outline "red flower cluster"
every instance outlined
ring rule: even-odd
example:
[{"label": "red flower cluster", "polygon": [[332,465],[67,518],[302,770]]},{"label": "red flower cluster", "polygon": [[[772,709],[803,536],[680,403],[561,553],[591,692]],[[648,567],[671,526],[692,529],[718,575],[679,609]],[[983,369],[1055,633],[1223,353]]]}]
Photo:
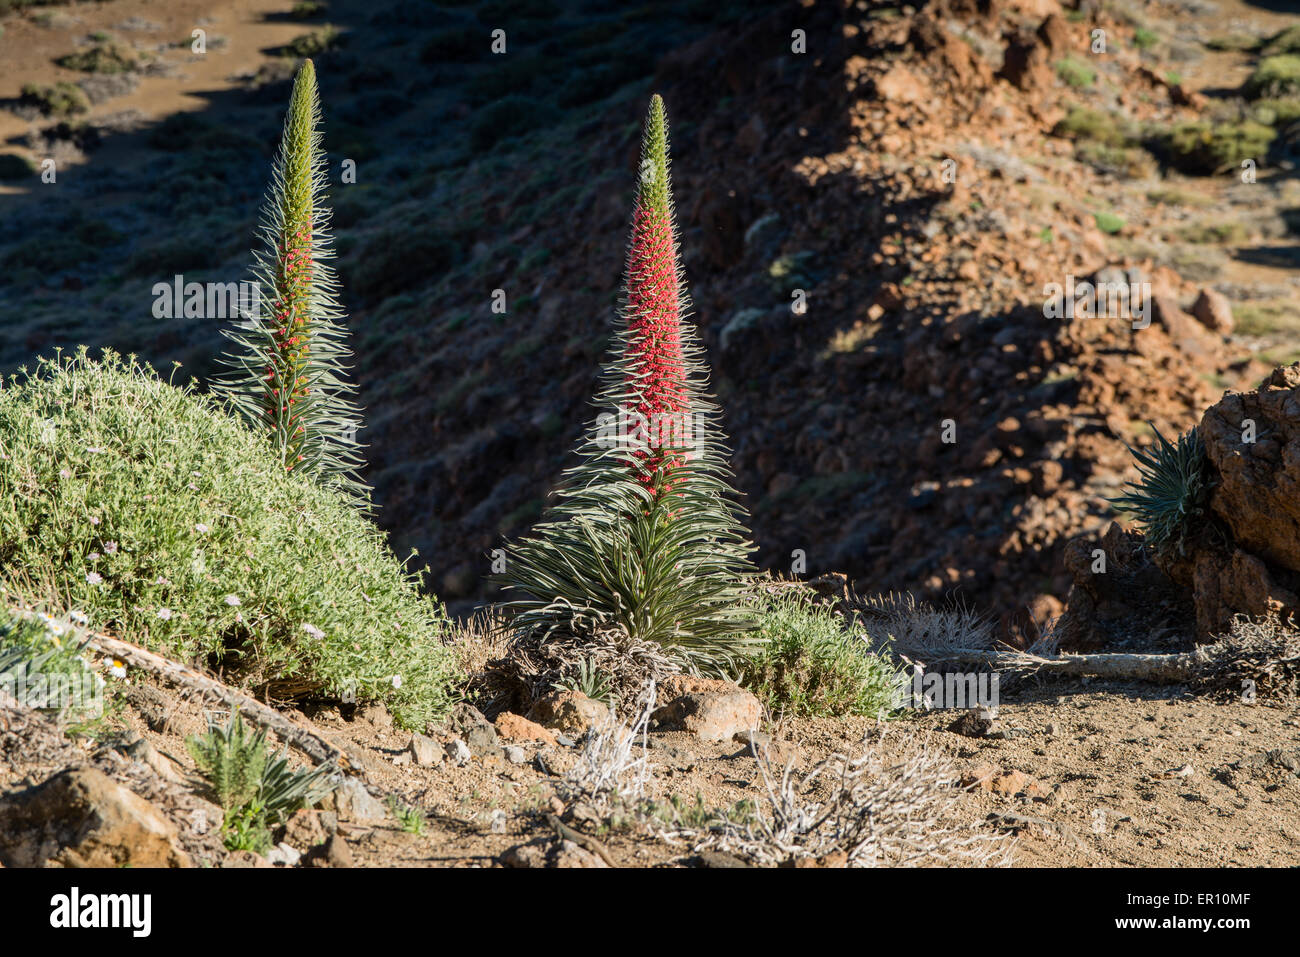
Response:
[{"label": "red flower cluster", "polygon": [[[279,295],[272,306],[276,327],[273,347],[268,350],[267,379],[271,386],[265,414],[271,422],[270,431],[275,431],[279,413],[289,411],[288,426],[291,433],[300,435],[306,431],[290,408],[309,393],[304,373],[309,347],[306,327],[313,266],[311,252],[312,234],[310,220],[280,242],[276,278]],[[298,447],[294,442],[291,452]]]},{"label": "red flower cluster", "polygon": [[[637,384],[642,398],[633,410],[647,423],[684,415],[689,412],[685,382],[686,375],[681,343],[680,314],[676,265],[676,250],[669,211],[638,203],[634,211],[632,236],[627,261],[628,324],[633,335],[631,377]],[[657,473],[680,464],[681,456],[669,456],[660,448],[636,453],[643,467],[637,478],[648,488],[654,488]]]}]

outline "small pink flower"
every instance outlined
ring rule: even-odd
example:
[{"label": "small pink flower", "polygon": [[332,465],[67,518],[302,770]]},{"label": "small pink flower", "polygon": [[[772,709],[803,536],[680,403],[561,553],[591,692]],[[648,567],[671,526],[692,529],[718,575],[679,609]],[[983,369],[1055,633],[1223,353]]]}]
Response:
[{"label": "small pink flower", "polygon": [[87,583],[91,585],[100,585],[103,581],[102,576],[98,573],[93,571],[87,574],[86,579]]}]

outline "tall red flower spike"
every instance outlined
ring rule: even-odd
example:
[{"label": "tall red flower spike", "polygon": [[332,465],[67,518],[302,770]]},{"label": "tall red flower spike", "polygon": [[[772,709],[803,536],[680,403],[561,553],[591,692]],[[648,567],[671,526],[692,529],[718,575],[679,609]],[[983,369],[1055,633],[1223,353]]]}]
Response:
[{"label": "tall red flower spike", "polygon": [[599,411],[592,430],[578,447],[579,464],[567,472],[554,505],[532,536],[513,545],[500,581],[520,594],[507,603],[517,628],[582,637],[618,633],[671,648],[688,668],[724,674],[733,660],[754,647],[745,599],[753,549],[731,480],[725,438],[718,424],[720,412],[707,393],[708,375],[701,346],[688,318],[689,308],[679,264],[670,186],[666,116],[661,97],[651,99],[642,145],[642,158],[628,246],[623,300],[615,328],[614,344],[595,403]]}]

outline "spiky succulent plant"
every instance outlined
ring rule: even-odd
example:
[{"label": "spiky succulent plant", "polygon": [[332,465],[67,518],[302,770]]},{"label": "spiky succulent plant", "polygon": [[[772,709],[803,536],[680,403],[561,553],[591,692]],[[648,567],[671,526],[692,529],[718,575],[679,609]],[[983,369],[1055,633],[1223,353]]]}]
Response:
[{"label": "spiky succulent plant", "polygon": [[1197,429],[1193,428],[1179,436],[1176,444],[1170,442],[1152,425],[1156,440],[1155,446],[1145,450],[1131,448],[1140,476],[1136,483],[1130,483],[1128,493],[1108,501],[1118,508],[1132,514],[1150,546],[1158,553],[1168,553],[1175,548],[1180,556],[1185,554],[1188,539],[1196,530],[1197,521],[1205,514],[1210,488],[1205,472],[1206,458],[1204,445]]},{"label": "spiky succulent plant", "polygon": [[355,387],[344,377],[351,354],[338,297],[339,282],[328,260],[333,258],[329,229],[330,212],[323,199],[328,171],[319,128],[321,116],[314,64],[305,59],[296,76],[258,232],[264,247],[255,253],[254,277],[260,292],[254,308],[242,311],[238,323],[222,331],[235,345],[221,360],[230,372],[213,387],[267,439],[285,470],[305,472],[354,493],[359,503],[368,502],[368,490],[357,475],[362,463],[355,434],[361,423],[361,412],[354,402]]},{"label": "spiky succulent plant", "polygon": [[617,629],[637,639],[657,642],[696,670],[719,671],[754,644],[741,600],[753,550],[733,488],[718,407],[710,400],[703,350],[687,317],[690,307],[682,282],[669,177],[667,125],[662,98],[654,96],[646,120],[622,297],[612,349],[594,404],[599,412],[578,445],[579,464],[566,471],[554,505],[530,537],[511,545],[501,582],[512,596],[506,606],[520,630],[579,638],[606,629]]}]

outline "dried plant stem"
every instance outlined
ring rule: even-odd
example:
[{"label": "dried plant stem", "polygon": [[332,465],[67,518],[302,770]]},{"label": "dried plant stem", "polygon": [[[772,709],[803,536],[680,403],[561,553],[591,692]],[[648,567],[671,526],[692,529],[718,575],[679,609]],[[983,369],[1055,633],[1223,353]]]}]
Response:
[{"label": "dried plant stem", "polygon": [[245,694],[180,663],[168,659],[133,644],[108,635],[93,633],[87,637],[86,646],[104,655],[114,658],[174,685],[186,688],[204,695],[216,697],[233,710],[237,709],[244,718],[262,728],[275,733],[282,742],[295,748],[317,764],[335,759],[342,768],[350,767],[346,756],[335,747],[316,734],[294,723],[280,713]]}]

